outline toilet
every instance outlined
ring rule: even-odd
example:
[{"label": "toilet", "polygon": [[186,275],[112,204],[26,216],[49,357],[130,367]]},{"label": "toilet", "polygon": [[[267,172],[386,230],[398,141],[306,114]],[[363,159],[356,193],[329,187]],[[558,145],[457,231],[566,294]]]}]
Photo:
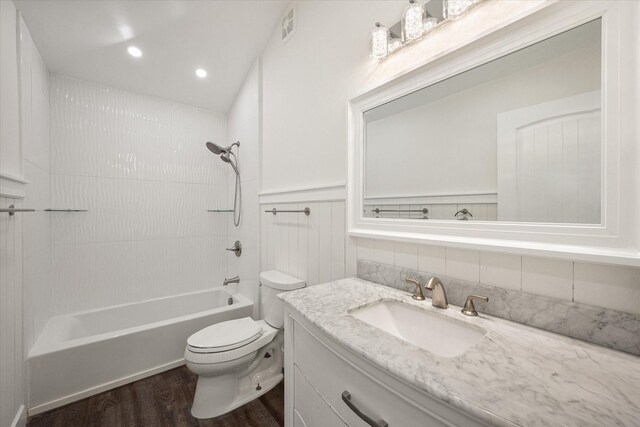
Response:
[{"label": "toilet", "polygon": [[195,418],[212,418],[226,413],[260,396],[275,387],[283,378],[283,306],[277,294],[305,287],[305,281],[275,270],[260,273],[261,299],[261,308],[265,320],[256,321],[248,317],[218,323],[200,330],[189,337],[185,351],[186,368],[199,376],[191,412]]}]

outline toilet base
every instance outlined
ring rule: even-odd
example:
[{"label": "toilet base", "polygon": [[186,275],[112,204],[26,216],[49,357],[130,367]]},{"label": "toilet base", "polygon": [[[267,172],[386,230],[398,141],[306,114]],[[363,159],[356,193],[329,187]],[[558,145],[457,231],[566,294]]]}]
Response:
[{"label": "toilet base", "polygon": [[[201,419],[213,418],[227,413],[261,396],[271,390],[282,381],[284,376],[280,373],[274,377],[266,380],[260,383],[260,390],[256,390],[256,387],[246,387],[235,396],[231,393],[233,399],[228,399],[229,394],[225,393],[219,393],[224,380],[219,377],[210,378],[202,377],[198,379],[198,383],[194,400],[191,410],[191,414],[196,418]],[[236,390],[235,378],[224,387],[229,386],[226,390],[232,392]],[[222,394],[227,394],[227,396],[219,396]],[[197,396],[201,396],[200,400]]]},{"label": "toilet base", "polygon": [[239,371],[221,375],[211,376],[199,375],[191,413],[195,418],[203,419],[217,417],[233,410],[259,397],[274,388],[283,378],[282,370],[283,360],[281,337],[277,337],[270,346],[273,350],[268,358],[263,358],[254,369],[247,373]]}]

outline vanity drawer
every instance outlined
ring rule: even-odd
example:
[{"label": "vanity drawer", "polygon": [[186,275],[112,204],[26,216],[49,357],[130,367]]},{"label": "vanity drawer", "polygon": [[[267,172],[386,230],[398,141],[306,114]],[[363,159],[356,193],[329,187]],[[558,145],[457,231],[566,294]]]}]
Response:
[{"label": "vanity drawer", "polygon": [[296,322],[294,329],[294,363],[305,376],[311,384],[350,427],[368,427],[368,424],[351,409],[343,399],[343,392],[347,391],[353,405],[363,413],[376,421],[382,419],[391,427],[432,426],[454,426],[435,414],[429,413],[392,391],[323,344],[300,324]]},{"label": "vanity drawer", "polygon": [[309,382],[302,372],[298,368],[294,368],[294,386],[295,390],[294,405],[294,427],[345,427],[346,425],[323,399]]}]

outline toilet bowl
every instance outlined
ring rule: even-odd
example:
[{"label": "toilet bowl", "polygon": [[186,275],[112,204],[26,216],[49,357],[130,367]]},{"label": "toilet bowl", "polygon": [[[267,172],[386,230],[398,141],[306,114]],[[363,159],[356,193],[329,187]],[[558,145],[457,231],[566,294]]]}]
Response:
[{"label": "toilet bowl", "polygon": [[219,323],[200,330],[188,338],[185,353],[186,368],[199,376],[191,412],[195,418],[212,418],[226,413],[258,397],[275,387],[283,378],[283,307],[276,294],[304,287],[304,281],[277,271],[261,272],[260,279],[262,295],[262,307],[265,319],[256,321],[248,317]]}]

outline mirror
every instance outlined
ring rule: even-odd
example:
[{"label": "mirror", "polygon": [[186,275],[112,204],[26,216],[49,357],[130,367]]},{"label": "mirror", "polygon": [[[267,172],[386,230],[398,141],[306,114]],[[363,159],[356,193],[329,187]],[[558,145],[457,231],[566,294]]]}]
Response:
[{"label": "mirror", "polygon": [[551,223],[600,224],[602,215],[602,174],[601,85],[602,75],[601,19],[597,19],[364,112],[364,185],[363,213],[364,217]]}]

